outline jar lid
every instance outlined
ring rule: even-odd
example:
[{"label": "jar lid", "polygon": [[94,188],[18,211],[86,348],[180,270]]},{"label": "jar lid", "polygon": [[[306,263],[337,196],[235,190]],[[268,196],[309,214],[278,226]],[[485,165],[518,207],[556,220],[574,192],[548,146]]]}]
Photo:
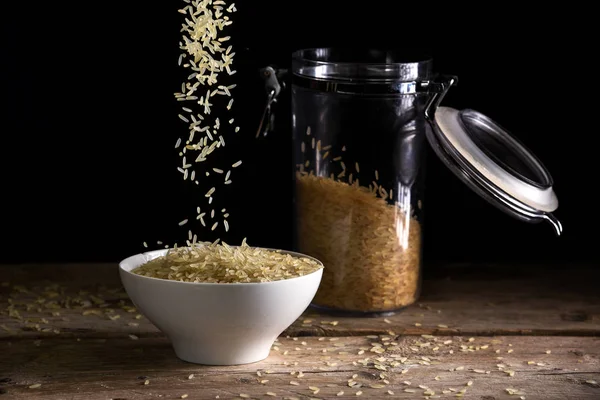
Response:
[{"label": "jar lid", "polygon": [[427,137],[434,151],[446,166],[468,186],[486,200],[500,209],[517,218],[529,222],[539,222],[545,220],[551,223],[558,236],[562,231],[562,225],[552,214],[558,207],[558,200],[552,188],[553,181],[548,171],[536,156],[506,130],[487,116],[470,109],[458,110],[447,107],[437,107],[431,121],[431,129],[427,129]]}]

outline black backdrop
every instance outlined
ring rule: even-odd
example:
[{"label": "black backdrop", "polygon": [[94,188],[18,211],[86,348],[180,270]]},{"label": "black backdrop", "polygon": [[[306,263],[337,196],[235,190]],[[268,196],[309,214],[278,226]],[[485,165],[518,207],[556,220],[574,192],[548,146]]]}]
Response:
[{"label": "black backdrop", "polygon": [[[586,13],[544,6],[544,11],[487,3],[483,9],[457,5],[450,11],[424,2],[418,6],[396,1],[373,2],[361,5],[345,1],[313,1],[293,2],[241,0],[230,31],[236,51],[237,87],[234,116],[243,129],[228,141],[226,159],[245,161],[220,202],[231,212],[232,231],[224,239],[235,244],[247,235],[251,244],[289,249],[292,235],[289,131],[283,129],[265,139],[253,139],[264,97],[256,69],[270,63],[286,66],[294,49],[319,46],[374,46],[430,52],[439,72],[459,75],[460,83],[445,100],[445,105],[474,108],[493,117],[513,132],[542,159],[555,178],[555,188],[561,203],[557,215],[565,224],[564,236],[555,239],[550,226],[521,223],[494,209],[462,185],[430,152],[428,163],[425,228],[427,261],[568,261],[596,261],[594,225],[594,147],[591,141],[596,132],[586,125],[586,99],[591,96],[588,79],[595,63],[580,50],[591,49],[589,25],[581,21]],[[177,65],[181,2],[78,2],[76,6],[53,2],[27,3],[2,12],[1,166],[2,262],[29,262],[114,261],[140,250],[142,242],[182,240],[188,230],[178,228],[177,222],[192,214],[202,191],[181,182],[173,142],[187,131],[177,118],[178,106],[172,97],[185,75]],[[206,230],[200,231],[205,240],[217,237]]]}]

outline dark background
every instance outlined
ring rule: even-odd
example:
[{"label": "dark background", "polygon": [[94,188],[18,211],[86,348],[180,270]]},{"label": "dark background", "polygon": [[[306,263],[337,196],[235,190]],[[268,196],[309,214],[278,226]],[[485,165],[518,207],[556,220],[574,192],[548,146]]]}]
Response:
[{"label": "dark background", "polygon": [[[234,244],[246,235],[251,245],[290,248],[292,235],[289,130],[283,129],[264,139],[253,138],[265,98],[256,69],[270,63],[286,66],[293,50],[304,47],[351,46],[387,47],[433,54],[437,71],[459,76],[460,82],[443,103],[448,106],[473,108],[488,114],[514,133],[541,158],[554,177],[556,191],[561,204],[556,214],[565,226],[563,237],[556,238],[549,225],[521,223],[501,213],[470,192],[429,151],[425,219],[426,261],[452,261],[572,263],[597,261],[595,226],[595,129],[584,119],[591,111],[585,100],[594,94],[587,82],[595,63],[583,51],[593,48],[584,10],[573,11],[545,6],[543,11],[487,3],[484,8],[456,6],[450,11],[428,4],[409,6],[403,2],[381,1],[361,5],[343,1],[239,1],[230,32],[237,54],[234,116],[243,130],[227,140],[226,159],[245,161],[218,202],[230,211],[231,233],[223,238]],[[0,154],[2,250],[0,263],[116,261],[140,250],[142,241],[171,243],[186,237],[187,229],[180,229],[176,222],[193,215],[197,201],[209,186],[193,187],[180,180],[174,142],[188,130],[177,118],[178,106],[172,97],[186,74],[177,65],[181,2],[78,2],[76,6],[52,2],[28,3],[2,11]],[[201,229],[202,239],[213,239],[218,236]]]}]

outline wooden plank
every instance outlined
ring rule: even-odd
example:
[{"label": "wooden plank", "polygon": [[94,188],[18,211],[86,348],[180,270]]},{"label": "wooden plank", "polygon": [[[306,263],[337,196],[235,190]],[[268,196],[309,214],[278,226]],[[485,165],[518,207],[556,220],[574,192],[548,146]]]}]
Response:
[{"label": "wooden plank", "polygon": [[[238,398],[243,393],[255,398],[268,398],[267,392],[276,393],[277,397],[355,399],[360,389],[363,399],[398,398],[406,399],[423,398],[423,384],[442,398],[455,398],[456,392],[442,393],[450,388],[457,390],[466,389],[465,399],[517,399],[522,395],[529,399],[600,399],[600,386],[591,381],[600,382],[600,337],[478,337],[471,341],[466,337],[395,337],[281,338],[266,360],[254,364],[226,367],[201,366],[184,362],[176,358],[167,340],[163,338],[127,339],[80,339],[50,338],[34,344],[34,340],[0,341],[0,386],[3,399],[115,399],[130,400],[154,398],[176,399],[187,393],[190,399]],[[509,396],[506,388],[522,390],[522,394]],[[387,371],[379,370],[373,365],[377,357]],[[349,387],[348,382],[356,374],[354,380],[363,387]],[[385,349],[384,353],[375,353],[373,347]],[[319,392],[315,394],[309,387],[319,387]],[[404,389],[414,389],[417,393],[407,393]],[[40,388],[30,389],[33,384],[41,384]]]},{"label": "wooden plank", "polygon": [[[596,282],[600,282],[600,269],[549,270],[536,269],[522,270],[467,266],[463,268],[445,268],[429,279],[424,280],[422,292],[419,303],[386,318],[354,318],[325,316],[320,312],[309,310],[304,317],[320,323],[316,326],[309,326],[300,320],[289,330],[289,334],[302,335],[327,334],[331,335],[360,334],[378,334],[390,329],[397,333],[410,334],[458,334],[481,335],[497,334],[510,335],[600,335],[600,292]],[[336,326],[319,322],[324,321],[338,321]]]},{"label": "wooden plank", "polygon": [[[389,330],[407,335],[433,334],[456,335],[569,335],[592,336],[600,335],[600,292],[595,284],[600,281],[600,269],[572,266],[568,269],[538,268],[511,268],[499,266],[478,266],[467,265],[439,268],[425,280],[419,304],[408,307],[392,316],[376,318],[350,317],[326,314],[311,308],[284,333],[289,335],[304,336],[324,335],[337,336],[380,334]],[[3,266],[5,281],[0,284],[0,337],[40,337],[55,336],[54,331],[75,337],[121,337],[125,334],[134,334],[145,337],[161,336],[157,329],[144,318],[136,319],[137,314],[121,287],[116,265],[101,265],[9,266]],[[9,297],[22,318],[21,320],[8,316]],[[48,308],[56,300],[61,304],[61,309]],[[64,307],[66,299],[70,299],[70,310]],[[100,304],[93,303],[97,300],[93,296],[101,297]],[[51,299],[52,291],[60,294]],[[83,312],[98,313],[83,316]],[[31,292],[21,292],[24,287]],[[338,321],[335,326],[328,322]],[[25,312],[26,304],[31,308]],[[311,323],[303,324],[309,318]]]}]

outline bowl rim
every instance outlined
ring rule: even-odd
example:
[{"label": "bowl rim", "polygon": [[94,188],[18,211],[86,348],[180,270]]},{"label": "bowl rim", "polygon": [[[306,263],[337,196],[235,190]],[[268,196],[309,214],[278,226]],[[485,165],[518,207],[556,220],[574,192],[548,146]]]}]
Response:
[{"label": "bowl rim", "polygon": [[[176,284],[183,284],[197,286],[231,287],[237,287],[263,285],[280,284],[284,282],[290,282],[303,279],[307,279],[315,274],[323,272],[324,266],[322,262],[316,258],[302,253],[280,249],[250,246],[251,247],[265,250],[276,251],[298,257],[308,258],[317,262],[321,267],[311,273],[297,277],[286,279],[282,279],[265,282],[251,282],[229,283],[199,282],[185,282],[167,279],[157,278],[136,274],[124,268],[123,263],[131,258],[138,256],[158,256],[150,258],[146,261],[149,261],[165,254],[171,249],[158,249],[132,255],[123,259],[119,263],[119,271],[127,274],[135,279],[144,279],[152,281],[159,281],[167,284],[171,283]],[[231,247],[239,247],[241,246],[236,246],[228,245]],[[131,269],[137,268],[138,266]]]}]

